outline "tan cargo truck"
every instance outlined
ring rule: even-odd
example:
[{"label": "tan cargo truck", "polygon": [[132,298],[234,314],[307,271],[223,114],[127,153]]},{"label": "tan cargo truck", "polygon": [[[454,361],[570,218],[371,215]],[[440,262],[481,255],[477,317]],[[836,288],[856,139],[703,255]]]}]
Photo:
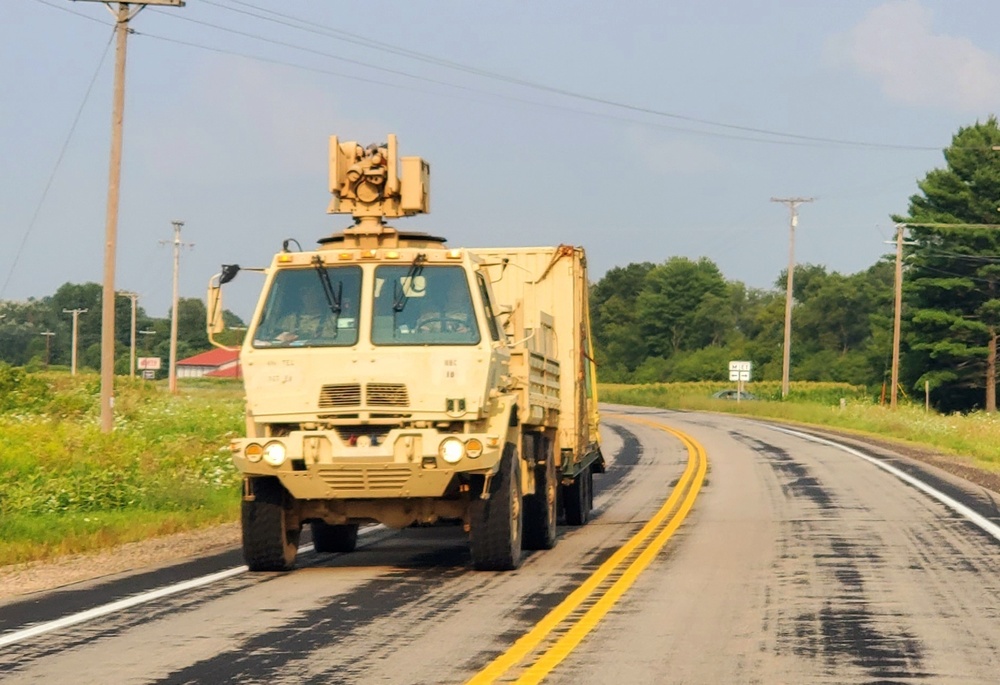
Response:
[{"label": "tan cargo truck", "polygon": [[[441,237],[389,227],[385,220],[429,211],[429,165],[417,156],[397,160],[394,135],[382,146],[330,140],[330,213],[352,213],[355,225],[321,240],[314,251],[291,251],[286,245],[263,271],[263,288],[240,351],[246,394],[246,437],[231,441],[233,461],[244,477],[242,512],[243,550],[247,566],[256,571],[282,571],[293,567],[302,528],[308,522],[317,553],[350,552],[356,546],[359,524],[374,522],[397,528],[440,522],[462,522],[469,534],[472,563],[479,570],[510,570],[519,566],[523,549],[549,549],[556,543],[558,515],[570,526],[586,523],[592,506],[592,475],[605,467],[599,444],[595,369],[591,350],[586,262],[579,247],[466,249],[448,247]],[[223,331],[221,288],[240,268],[229,264],[210,282],[208,300],[210,338]]]}]

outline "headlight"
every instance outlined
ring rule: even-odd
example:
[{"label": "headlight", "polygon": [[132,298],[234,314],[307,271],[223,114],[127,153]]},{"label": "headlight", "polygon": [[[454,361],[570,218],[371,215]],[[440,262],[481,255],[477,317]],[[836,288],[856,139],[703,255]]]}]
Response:
[{"label": "headlight", "polygon": [[245,447],[244,453],[247,460],[253,463],[259,462],[261,460],[263,453],[263,448],[260,444],[254,443],[250,443]]},{"label": "headlight", "polygon": [[264,461],[271,465],[276,467],[281,465],[285,461],[286,453],[284,445],[279,442],[271,442],[263,447],[263,457]]},{"label": "headlight", "polygon": [[442,441],[439,448],[439,455],[446,463],[453,464],[457,463],[465,454],[465,444],[459,439],[454,437],[450,437]]},{"label": "headlight", "polygon": [[465,442],[466,455],[470,458],[476,458],[482,455],[483,449],[483,443],[478,439],[472,438]]}]

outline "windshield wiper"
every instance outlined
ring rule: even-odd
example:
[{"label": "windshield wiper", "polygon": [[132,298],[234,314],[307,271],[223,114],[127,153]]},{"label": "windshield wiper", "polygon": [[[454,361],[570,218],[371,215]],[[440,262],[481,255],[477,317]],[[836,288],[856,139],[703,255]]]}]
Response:
[{"label": "windshield wiper", "polygon": [[339,280],[336,293],[330,279],[329,273],[319,255],[314,255],[312,261],[313,266],[317,271],[327,303],[333,316],[333,337],[336,339],[339,320],[339,316],[342,310],[342,296],[343,282]]},{"label": "windshield wiper", "polygon": [[406,291],[408,287],[412,292],[414,280],[422,272],[426,258],[425,253],[419,253],[411,264],[409,269],[402,281],[402,285],[397,285],[393,306],[393,311],[398,314],[403,311],[409,298]]}]

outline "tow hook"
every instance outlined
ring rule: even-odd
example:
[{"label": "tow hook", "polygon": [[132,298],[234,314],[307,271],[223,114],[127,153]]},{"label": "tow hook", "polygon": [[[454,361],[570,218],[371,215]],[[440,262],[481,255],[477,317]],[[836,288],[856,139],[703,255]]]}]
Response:
[{"label": "tow hook", "polygon": [[256,500],[255,495],[252,488],[249,477],[244,477],[243,482],[243,501],[250,502]]},{"label": "tow hook", "polygon": [[484,481],[483,490],[480,495],[480,499],[485,501],[490,499],[490,488],[493,477],[493,473],[485,474]]}]

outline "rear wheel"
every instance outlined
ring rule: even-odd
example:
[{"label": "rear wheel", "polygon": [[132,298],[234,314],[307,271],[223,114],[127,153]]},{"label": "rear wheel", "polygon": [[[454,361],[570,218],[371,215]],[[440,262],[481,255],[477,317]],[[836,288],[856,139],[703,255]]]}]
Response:
[{"label": "rear wheel", "polygon": [[535,492],[524,499],[524,549],[541,550],[550,549],[555,546],[557,537],[557,506],[558,480],[555,463],[547,438],[540,436],[524,436],[533,446],[533,453],[536,459],[545,462],[535,468]]},{"label": "rear wheel", "polygon": [[352,551],[356,548],[359,524],[332,525],[320,520],[314,520],[310,524],[315,551],[319,553],[346,553]]},{"label": "rear wheel", "polygon": [[301,524],[293,523],[287,504],[289,497],[276,477],[263,477],[249,480],[252,499],[242,501],[242,533],[244,558],[251,571],[287,571],[294,567],[301,528]]},{"label": "rear wheel", "polygon": [[593,474],[588,465],[574,480],[570,485],[564,487],[563,498],[567,525],[582,525],[588,522],[592,505],[592,492]]},{"label": "rear wheel", "polygon": [[489,500],[475,499],[470,508],[470,524],[471,534],[470,547],[473,564],[476,569],[497,571],[512,570],[520,565],[521,557],[523,526],[520,477],[516,447],[509,442],[505,447],[499,470],[491,481]]}]

